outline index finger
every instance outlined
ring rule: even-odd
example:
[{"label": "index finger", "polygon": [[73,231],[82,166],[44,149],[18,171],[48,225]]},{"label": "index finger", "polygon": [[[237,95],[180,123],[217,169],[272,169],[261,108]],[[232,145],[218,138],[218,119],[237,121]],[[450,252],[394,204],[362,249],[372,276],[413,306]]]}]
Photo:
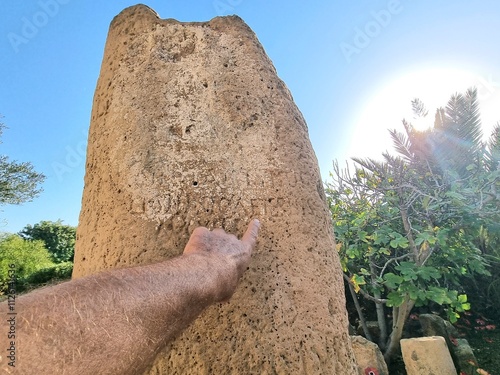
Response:
[{"label": "index finger", "polygon": [[248,245],[253,249],[256,243],[256,239],[257,239],[260,226],[260,223],[258,219],[253,219],[249,224],[249,225],[241,240],[241,242],[242,242]]}]

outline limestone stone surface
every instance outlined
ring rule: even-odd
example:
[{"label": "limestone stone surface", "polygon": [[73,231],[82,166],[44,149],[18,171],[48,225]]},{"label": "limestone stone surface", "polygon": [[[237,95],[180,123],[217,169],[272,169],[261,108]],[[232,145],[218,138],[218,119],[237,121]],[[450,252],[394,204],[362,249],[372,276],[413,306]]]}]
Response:
[{"label": "limestone stone surface", "polygon": [[473,366],[469,362],[477,363],[470,347],[465,339],[460,339],[456,340],[459,334],[456,328],[449,322],[434,314],[420,314],[419,319],[422,329],[423,336],[442,336],[445,340],[448,347],[455,366],[459,372],[463,370],[466,373],[470,372]]},{"label": "limestone stone surface", "polygon": [[408,375],[456,375],[457,373],[449,351],[444,338],[440,336],[432,336],[419,338],[403,339],[400,341],[403,358],[406,370]]},{"label": "limestone stone surface", "polygon": [[354,352],[360,375],[374,374],[381,375],[389,375],[387,365],[381,352],[378,346],[374,343],[361,336],[351,336],[352,347]]},{"label": "limestone stone surface", "polygon": [[281,80],[252,30],[238,17],[219,17],[205,23],[182,23],[171,19],[163,20],[148,7],[141,5],[125,9],[111,23],[93,104],[86,167],[85,185],[77,237],[74,273],[75,278],[105,269],[155,262],[181,254],[191,232],[198,226],[217,227],[241,235],[252,217],[258,217],[262,224],[258,245],[251,264],[232,300],[228,303],[211,307],[185,332],[158,356],[150,374],[356,374],[356,367],[348,333],[342,276],[317,161],[309,140],[307,126],[288,89]]}]

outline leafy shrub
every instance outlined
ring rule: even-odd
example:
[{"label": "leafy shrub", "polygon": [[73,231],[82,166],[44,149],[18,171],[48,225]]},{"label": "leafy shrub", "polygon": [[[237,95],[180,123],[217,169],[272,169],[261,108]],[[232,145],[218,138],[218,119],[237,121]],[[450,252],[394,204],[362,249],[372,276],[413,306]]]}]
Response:
[{"label": "leafy shrub", "polygon": [[8,272],[12,264],[15,270],[15,277],[19,280],[24,279],[41,269],[49,267],[53,265],[50,254],[45,247],[43,241],[26,241],[17,235],[10,235],[0,240],[0,294],[5,291],[8,282],[10,278]]},{"label": "leafy shrub", "polygon": [[51,281],[70,279],[72,274],[73,266],[73,262],[62,262],[64,263],[53,264],[47,267],[39,269],[31,274],[25,278],[19,281],[19,286],[23,289],[29,289],[41,286]]},{"label": "leafy shrub", "polygon": [[[500,201],[497,192],[500,185],[500,123],[495,127],[489,142],[483,144],[479,112],[477,90],[472,88],[465,93],[452,96],[446,107],[436,111],[434,128],[419,132],[410,123],[403,121],[405,132],[389,131],[398,155],[383,153],[383,160],[354,158],[354,169],[340,169],[338,163],[334,163],[333,183],[328,185],[327,190],[344,276],[354,301],[360,293],[367,301],[374,302],[380,331],[379,344],[388,363],[397,352],[404,327],[413,307],[442,305],[450,322],[456,321],[462,313],[470,309],[470,301],[466,293],[467,286],[487,288],[479,280],[492,280],[491,261],[498,259],[498,230]],[[427,112],[419,100],[413,100],[415,116],[425,116]],[[485,301],[498,297],[497,283],[490,283]],[[369,338],[364,311],[356,306],[365,335]],[[392,307],[392,332],[387,317],[387,307]]]},{"label": "leafy shrub", "polygon": [[55,221],[57,222],[43,221],[32,226],[28,225],[18,234],[26,240],[42,240],[45,244],[45,246],[52,256],[52,260],[57,263],[69,261],[73,261],[76,236],[76,227],[62,224],[62,220]]}]

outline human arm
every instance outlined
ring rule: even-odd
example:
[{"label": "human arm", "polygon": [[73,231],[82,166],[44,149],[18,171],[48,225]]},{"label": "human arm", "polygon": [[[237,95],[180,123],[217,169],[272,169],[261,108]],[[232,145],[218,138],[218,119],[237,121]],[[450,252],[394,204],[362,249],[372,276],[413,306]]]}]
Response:
[{"label": "human arm", "polygon": [[[17,321],[17,338],[16,343],[18,355],[15,371],[20,374],[142,374],[162,347],[190,324],[208,305],[230,299],[241,276],[248,266],[259,228],[258,220],[254,220],[250,224],[241,241],[219,229],[211,231],[205,228],[197,228],[193,233],[181,256],[161,263],[109,271],[75,280],[30,293],[16,299]],[[3,369],[9,369],[3,362]]]}]

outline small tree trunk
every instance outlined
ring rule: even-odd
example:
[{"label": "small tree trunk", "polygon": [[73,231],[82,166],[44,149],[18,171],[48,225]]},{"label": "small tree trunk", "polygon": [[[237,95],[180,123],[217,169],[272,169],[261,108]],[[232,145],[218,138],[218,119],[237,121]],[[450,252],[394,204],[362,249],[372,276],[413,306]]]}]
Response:
[{"label": "small tree trunk", "polygon": [[[378,325],[380,330],[380,336],[378,344],[381,350],[384,351],[386,347],[387,339],[387,327],[385,314],[384,305],[379,303],[375,303],[377,316]],[[381,300],[381,296],[380,292],[375,292],[374,297]]]},{"label": "small tree trunk", "polygon": [[393,327],[392,332],[390,336],[386,351],[384,354],[385,361],[389,364],[399,348],[400,342],[402,335],[405,322],[409,314],[415,303],[415,301],[410,300],[408,296],[406,296],[404,302],[398,307],[393,307]]},{"label": "small tree trunk", "polygon": [[372,337],[366,324],[366,320],[363,313],[361,309],[361,307],[357,298],[357,295],[354,290],[353,286],[349,283],[347,283],[349,287],[350,293],[352,297],[355,306],[358,314],[363,331],[367,340],[372,341],[373,341]]},{"label": "small tree trunk", "polygon": [[[377,318],[378,325],[380,330],[380,335],[378,344],[381,350],[384,351],[386,346],[387,340],[387,327],[384,308],[384,305],[380,303],[375,303]],[[372,262],[370,260],[370,268],[371,274],[372,284],[376,283],[375,277],[376,273],[375,267],[374,267]],[[374,297],[379,300],[382,298],[380,293],[376,288],[374,291]]]}]

